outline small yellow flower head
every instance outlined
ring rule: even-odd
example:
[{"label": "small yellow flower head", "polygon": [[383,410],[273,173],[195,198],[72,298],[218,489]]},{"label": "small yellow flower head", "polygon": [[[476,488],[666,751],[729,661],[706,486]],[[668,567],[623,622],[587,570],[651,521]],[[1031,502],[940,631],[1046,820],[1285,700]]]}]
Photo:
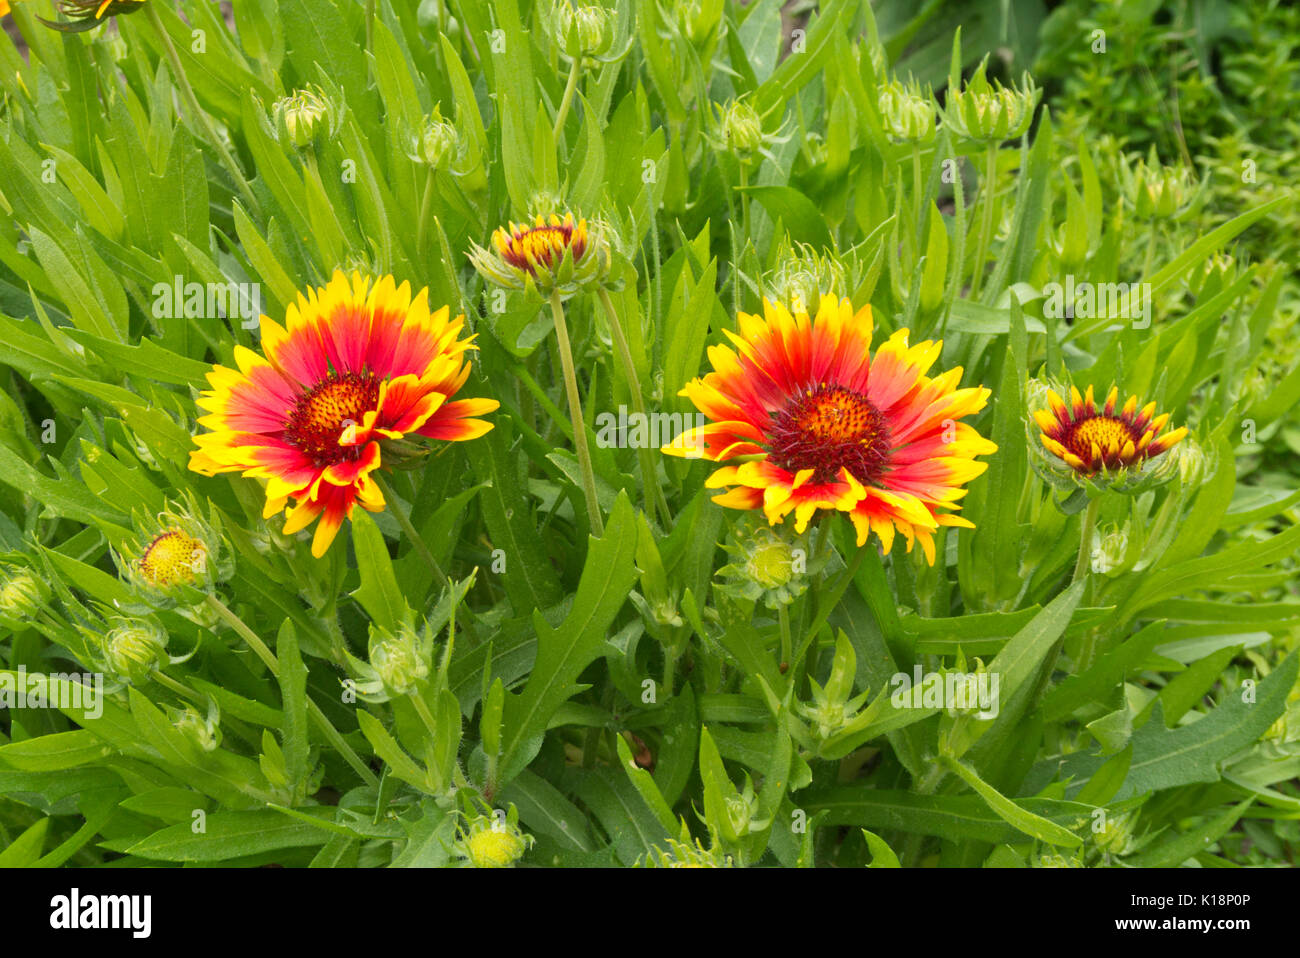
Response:
[{"label": "small yellow flower head", "polygon": [[6,565],[0,567],[0,623],[11,629],[25,628],[45,605],[49,597],[49,591],[45,584],[27,568]]},{"label": "small yellow flower head", "polygon": [[564,0],[556,9],[555,33],[558,45],[568,59],[589,58],[598,59],[608,54],[615,41],[616,27],[614,11],[600,5],[584,3],[575,7],[570,0]]},{"label": "small yellow flower head", "polygon": [[534,843],[534,838],[521,830],[517,824],[517,810],[512,806],[508,814],[491,816],[478,816],[471,820],[463,827],[456,848],[468,866],[478,868],[500,868],[513,866]]},{"label": "small yellow flower head", "polygon": [[982,62],[970,80],[959,89],[950,91],[942,114],[946,124],[958,134],[969,139],[982,142],[1002,142],[1022,136],[1031,124],[1041,91],[1034,86],[1026,73],[1021,85],[1006,88],[996,81],[990,84],[985,75],[985,64]]},{"label": "small yellow flower head", "polygon": [[897,142],[924,144],[931,142],[936,136],[936,106],[930,93],[922,94],[918,86],[894,81],[883,86],[877,100],[885,133]]},{"label": "small yellow flower head", "polygon": [[298,149],[305,149],[313,144],[318,136],[332,127],[335,115],[334,107],[321,89],[315,86],[309,86],[280,99],[272,109],[277,131],[282,131],[282,137]]},{"label": "small yellow flower head", "polygon": [[187,501],[183,505],[170,507],[151,521],[142,524],[140,536],[121,555],[115,550],[113,554],[123,578],[138,591],[151,607],[171,607],[179,603],[193,605],[201,601],[203,592],[209,591],[233,573],[233,561],[223,545],[219,531],[201,518],[193,501]]},{"label": "small yellow flower head", "polygon": [[454,124],[444,119],[436,108],[434,113],[427,117],[419,133],[413,139],[413,151],[409,154],[412,160],[437,170],[445,170],[451,167],[459,149],[460,141],[458,132]]},{"label": "small yellow flower head", "polygon": [[739,158],[747,158],[763,146],[764,135],[761,117],[754,108],[744,101],[731,101],[724,107],[719,108],[718,128],[722,140],[726,147]]},{"label": "small yellow flower head", "polygon": [[496,230],[492,238],[492,251],[475,245],[469,254],[472,264],[486,280],[506,288],[536,292],[548,297],[555,290],[566,296],[603,283],[610,267],[611,253],[603,229],[589,228],[586,219],[575,219],[572,213],[566,213],[562,220],[558,214],[538,215],[531,226],[512,223]]},{"label": "small yellow flower head", "polygon": [[727,541],[723,546],[732,561],[718,570],[722,591],[739,599],[762,602],[767,608],[775,610],[787,605],[804,593],[813,579],[826,573],[829,562],[840,562],[833,550],[813,557],[812,530],[798,534],[785,525],[773,526],[756,516],[747,515],[736,522]]},{"label": "small yellow flower head", "polygon": [[207,548],[201,540],[191,536],[178,527],[169,527],[155,536],[143,550],[137,564],[140,575],[148,585],[165,590],[177,585],[189,585],[195,582],[199,574],[206,569],[208,558]]},{"label": "small yellow flower head", "polygon": [[113,674],[132,683],[139,683],[145,680],[151,672],[167,661],[168,634],[163,627],[151,619],[129,619],[117,617],[113,621],[117,623],[102,639],[102,651],[106,669]]}]

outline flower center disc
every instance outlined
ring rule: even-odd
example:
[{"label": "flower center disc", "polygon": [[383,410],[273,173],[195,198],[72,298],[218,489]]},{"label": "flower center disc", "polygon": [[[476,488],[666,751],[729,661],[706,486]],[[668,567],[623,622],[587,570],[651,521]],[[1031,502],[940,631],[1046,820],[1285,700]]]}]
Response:
[{"label": "flower center disc", "polygon": [[1130,441],[1137,442],[1139,437],[1134,437],[1128,424],[1118,418],[1099,416],[1084,420],[1074,425],[1066,444],[1073,452],[1086,462],[1091,461],[1093,443],[1102,451],[1113,448],[1122,450],[1125,444]]},{"label": "flower center disc", "polygon": [[793,473],[813,468],[812,482],[827,483],[836,480],[840,469],[845,468],[860,482],[867,484],[880,478],[888,464],[890,445],[890,430],[882,414],[866,397],[840,386],[820,385],[794,397],[785,409],[775,415],[770,435],[770,457],[775,464]]},{"label": "flower center disc", "polygon": [[344,430],[350,425],[360,426],[365,413],[377,407],[380,383],[372,373],[347,372],[341,375],[332,373],[299,398],[286,423],[284,438],[320,465],[327,465],[348,459],[354,459],[360,454],[360,447],[341,447],[338,441]]},{"label": "flower center disc", "polygon": [[172,528],[157,535],[142,553],[139,562],[140,573],[150,585],[162,586],[193,582],[195,574],[206,554],[203,543],[178,529]]},{"label": "flower center disc", "polygon": [[[515,267],[531,270],[533,264],[537,263],[549,268],[556,264],[563,258],[564,250],[569,247],[572,241],[572,228],[566,225],[560,226],[543,226],[531,228],[511,244],[511,248],[506,257]],[[580,259],[584,250],[581,243],[573,243],[573,258],[575,262]]]}]

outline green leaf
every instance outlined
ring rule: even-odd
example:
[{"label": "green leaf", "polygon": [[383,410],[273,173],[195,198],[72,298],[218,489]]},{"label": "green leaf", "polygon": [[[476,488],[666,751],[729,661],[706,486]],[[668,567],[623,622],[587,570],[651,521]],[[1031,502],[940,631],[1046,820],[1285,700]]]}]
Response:
[{"label": "green leaf", "polygon": [[[1133,756],[1128,776],[1114,798],[1121,800],[1147,792],[1200,782],[1217,782],[1220,778],[1219,766],[1224,760],[1258,740],[1286,708],[1286,700],[1300,672],[1300,653],[1292,653],[1253,689],[1253,702],[1242,689],[1195,721],[1171,730],[1167,729],[1160,701],[1155,704],[1151,718],[1132,737]],[[1067,781],[1066,794],[1077,794],[1107,760],[1100,755],[1079,752],[1038,763],[1026,781],[1025,791],[1035,791],[1055,779]]]},{"label": "green leaf", "polygon": [[1081,845],[1082,841],[1078,836],[1046,818],[1028,811],[1015,802],[1007,798],[983,781],[969,766],[950,756],[944,756],[944,764],[980,795],[994,812],[1006,822],[1025,834],[1051,844],[1073,848]]},{"label": "green leaf", "polygon": [[352,517],[352,537],[361,584],[352,594],[366,611],[375,624],[390,632],[396,631],[400,619],[408,604],[398,585],[387,543],[377,525],[367,512],[357,510]]},{"label": "green leaf", "polygon": [[147,859],[180,862],[212,863],[279,850],[324,845],[329,838],[326,832],[312,825],[289,819],[275,810],[263,810],[218,812],[206,816],[203,832],[195,834],[191,823],[182,823],[166,827],[129,847],[126,853]]},{"label": "green leaf", "polygon": [[600,654],[610,627],[636,579],[634,560],[637,533],[634,512],[625,494],[620,494],[610,517],[604,538],[592,541],[570,612],[557,630],[550,627],[540,613],[534,612],[533,621],[538,637],[537,656],[529,679],[521,694],[507,694],[504,712],[500,781],[507,782],[534,758],[553,712],[580,689],[573,683],[592,660]]}]

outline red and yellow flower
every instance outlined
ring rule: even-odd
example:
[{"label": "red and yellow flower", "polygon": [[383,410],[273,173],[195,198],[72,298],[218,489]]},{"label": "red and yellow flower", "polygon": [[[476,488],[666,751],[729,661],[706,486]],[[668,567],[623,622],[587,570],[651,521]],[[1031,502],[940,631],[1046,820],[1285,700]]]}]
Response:
[{"label": "red and yellow flower", "polygon": [[572,213],[566,213],[563,218],[556,214],[536,216],[533,225],[511,223],[494,231],[490,250],[474,245],[469,253],[471,262],[484,278],[508,289],[535,290],[546,297],[556,290],[566,296],[603,279],[610,266],[610,251],[600,231],[590,231],[586,219],[575,219]]},{"label": "red and yellow flower", "polygon": [[1055,458],[1056,473],[1066,467],[1076,477],[1089,480],[1141,469],[1145,463],[1170,450],[1188,434],[1185,426],[1165,432],[1170,417],[1167,413],[1156,415],[1156,402],[1149,402],[1139,412],[1137,395],[1130,396],[1122,407],[1117,409],[1119,392],[1113,385],[1101,409],[1097,408],[1091,384],[1083,395],[1071,385],[1069,404],[1050,388],[1044,393],[1048,408],[1034,410],[1033,417],[1039,428],[1042,446]]},{"label": "red and yellow flower", "polygon": [[309,290],[288,307],[284,326],[265,316],[260,320],[264,356],[243,347],[235,347],[236,370],[217,365],[207,378],[212,387],[197,401],[209,414],[198,421],[212,431],[196,437],[189,468],[207,475],[231,471],[266,480],[266,518],[279,514],[294,499],[283,531],[291,535],[319,519],[312,545],[313,556],[322,556],[357,503],[372,512],[384,509],[385,500],[371,474],[382,465],[382,450],[407,435],[446,440],[469,440],[487,433],[492,424],[473,417],[494,411],[500,404],[484,397],[451,401],[470,373],[464,353],[473,347],[473,336],[462,339],[463,317],[450,318],[447,306],[430,312],[427,289],[412,298],[408,283],[397,286],[392,277],[371,279],[336,272],[327,287]]},{"label": "red and yellow flower", "polygon": [[909,552],[918,539],[930,564],[934,561],[933,533],[941,526],[974,527],[957,513],[965,484],[987,468],[974,457],[994,453],[997,447],[960,420],[984,408],[990,393],[986,388],[957,388],[963,371],[958,367],[933,377],[926,374],[940,355],[942,343],[929,340],[910,346],[908,330],[898,330],[871,355],[872,315],[869,305],[855,312],[849,300],[823,296],[815,319],[765,300],[763,317],[740,313],[738,334],[726,331],[736,350],[718,344],[708,351],[713,371],[688,383],[682,391],[712,423],[688,430],[663,449],[668,454],[728,463],[709,476],[707,487],[728,489],[713,501],[738,509],[762,508],[770,524],[779,524],[793,511],[796,531],[802,533],[817,511],[846,513],[855,525],[859,547],[873,531],[888,551],[898,531],[906,538]]}]

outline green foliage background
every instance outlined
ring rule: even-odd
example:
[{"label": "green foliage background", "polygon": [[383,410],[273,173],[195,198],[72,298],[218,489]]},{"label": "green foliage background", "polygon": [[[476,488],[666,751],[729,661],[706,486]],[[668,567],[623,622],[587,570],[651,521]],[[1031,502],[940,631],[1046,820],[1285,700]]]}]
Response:
[{"label": "green foliage background", "polygon": [[[115,690],[96,719],[79,710],[9,710],[0,721],[0,865],[204,863],[379,867],[460,864],[467,818],[513,807],[533,865],[629,864],[699,858],[745,865],[1230,865],[1291,863],[1300,841],[1296,580],[1300,373],[1296,355],[1295,82],[1287,64],[1300,24],[1282,4],[926,3],[716,1],[614,3],[619,57],[582,67],[572,108],[553,130],[568,74],[549,1],[375,3],[346,0],[234,0],[230,22],[207,0],[159,3],[76,37],[42,28],[43,0],[12,11],[26,49],[0,42],[0,528],[0,559],[48,584],[43,612],[0,624],[0,667],[42,674],[89,670],[110,616],[136,602],[108,550],[139,537],[168,502],[189,501],[225,534],[235,565],[219,596],[277,655],[274,675],[229,621],[156,610],[177,661]],[[464,251],[548,202],[607,223],[615,239],[614,296],[652,410],[693,412],[677,394],[742,309],[834,278],[837,293],[873,306],[879,338],[900,327],[945,340],[941,364],[994,391],[978,427],[1001,447],[964,502],[976,530],[940,537],[937,565],[904,551],[856,553],[846,522],[830,528],[834,558],[787,610],[796,656],[781,663],[782,619],[719,577],[742,517],[711,504],[704,465],[654,458],[668,513],[655,510],[634,450],[593,448],[606,535],[589,537],[549,321],[522,292],[495,303]],[[468,391],[502,401],[483,440],[437,447],[422,468],[393,477],[398,498],[459,588],[453,604],[387,513],[358,515],[322,561],[262,518],[258,483],[185,471],[205,371],[257,337],[235,318],[155,318],[156,283],[259,283],[270,316],[339,267],[394,275],[467,316],[480,345]],[[1120,561],[1071,585],[1082,523],[1029,469],[1026,380],[1061,370],[1104,393],[1114,381],[1189,426],[1203,457],[1161,490],[1104,500],[1099,528],[1126,537]],[[1026,68],[1047,91],[1030,134],[991,152],[944,126],[918,150],[888,137],[878,92],[895,75],[946,90],[990,52],[989,72],[1008,83]],[[396,630],[405,603],[436,642],[418,702],[345,703],[346,652],[364,659],[371,626]],[[1002,712],[992,721],[890,704],[891,675],[975,666],[1001,674]],[[1125,199],[1123,171],[1149,149],[1208,180],[1203,203],[1178,220],[1142,222]],[[1042,289],[1069,274],[1096,282],[1151,282],[1153,323],[1050,318]],[[588,421],[631,400],[593,297],[568,303]],[[312,83],[337,106],[334,128],[307,155],[277,138],[271,105]],[[430,173],[411,157],[411,136],[435,107],[455,122],[460,146],[452,169]],[[745,157],[720,136],[719,117],[738,99],[761,115],[763,152]],[[220,717],[221,743],[210,751],[179,716],[181,687]],[[425,242],[414,227],[430,182]],[[1106,31],[1107,53],[1092,53],[1092,29]]]}]

